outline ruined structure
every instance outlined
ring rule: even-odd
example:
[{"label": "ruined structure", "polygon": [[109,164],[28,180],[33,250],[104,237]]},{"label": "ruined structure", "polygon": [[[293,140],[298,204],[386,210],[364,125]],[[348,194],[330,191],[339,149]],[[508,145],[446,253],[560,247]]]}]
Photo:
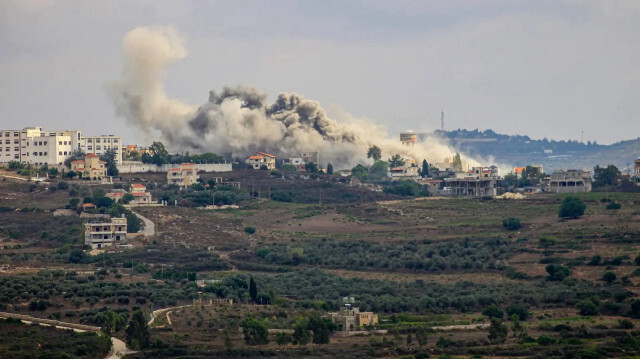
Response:
[{"label": "ruined structure", "polygon": [[456,178],[445,178],[445,193],[454,196],[467,196],[471,197],[486,196],[494,196],[498,195],[502,184],[502,180],[498,175],[498,171],[495,165],[490,167],[475,167],[469,171],[456,173]]},{"label": "ruined structure", "polygon": [[544,187],[546,191],[554,193],[567,193],[590,192],[592,185],[591,175],[589,171],[581,170],[557,170],[553,172],[549,181],[545,183]]}]

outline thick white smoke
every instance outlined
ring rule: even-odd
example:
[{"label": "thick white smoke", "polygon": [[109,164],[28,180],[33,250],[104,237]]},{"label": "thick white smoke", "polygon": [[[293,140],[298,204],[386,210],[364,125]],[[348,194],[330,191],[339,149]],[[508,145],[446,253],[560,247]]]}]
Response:
[{"label": "thick white smoke", "polygon": [[[402,145],[397,138],[391,139],[385,130],[366,121],[358,120],[347,114],[339,114],[340,122],[330,118],[318,102],[304,98],[296,93],[281,93],[273,104],[267,104],[267,95],[253,88],[244,86],[226,87],[219,93],[211,92],[208,102],[198,107],[167,97],[162,84],[167,65],[187,56],[182,39],[172,27],[139,27],[128,33],[123,40],[123,48],[126,61],[122,77],[110,86],[109,91],[116,107],[116,113],[142,129],[146,133],[159,133],[171,150],[185,150],[209,151],[241,158],[257,151],[271,152],[279,156],[299,156],[301,152],[318,151],[322,159],[321,165],[331,162],[340,169],[367,162],[366,154],[369,147],[375,145],[382,149],[383,159],[398,153],[419,163],[425,158],[429,162],[440,162],[456,152],[436,139],[410,147]],[[473,165],[475,161],[467,160]]]}]

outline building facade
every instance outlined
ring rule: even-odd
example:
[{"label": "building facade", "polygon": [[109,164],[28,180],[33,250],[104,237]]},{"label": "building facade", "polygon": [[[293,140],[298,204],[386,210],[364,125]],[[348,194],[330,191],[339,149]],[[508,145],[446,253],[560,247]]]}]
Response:
[{"label": "building facade", "polygon": [[276,156],[263,152],[258,152],[254,155],[250,156],[246,159],[245,163],[249,165],[254,169],[260,169],[263,165],[269,170],[275,169],[276,165]]},{"label": "building facade", "polygon": [[568,193],[589,192],[591,191],[592,183],[591,175],[589,171],[581,170],[557,170],[552,173],[549,181],[545,183],[545,190],[554,193]]},{"label": "building facade", "polygon": [[120,165],[122,162],[122,140],[120,136],[108,135],[103,135],[99,136],[83,136],[81,142],[81,146],[82,150],[86,153],[94,153],[98,155],[103,155],[106,151],[111,149],[115,151],[116,154],[115,159],[117,165]]},{"label": "building facade", "polygon": [[181,187],[189,187],[193,184],[198,182],[199,177],[197,168],[194,163],[182,163],[176,168],[172,168],[168,170],[167,175],[167,180],[168,184],[173,184],[177,185]]},{"label": "building facade", "polygon": [[328,316],[336,325],[338,327],[338,331],[345,331],[347,332],[370,326],[374,326],[378,324],[378,316],[372,312],[362,312],[356,307],[346,306],[341,308],[339,312],[335,313],[329,313]]},{"label": "building facade", "polygon": [[640,185],[640,158],[639,158],[634,161],[634,171],[632,179],[639,187]]},{"label": "building facade", "polygon": [[79,178],[88,178],[92,179],[97,180],[107,177],[106,168],[106,162],[99,159],[98,155],[90,153],[85,156],[84,160],[76,160],[71,162],[71,171],[76,172]]},{"label": "building facade", "polygon": [[97,249],[125,242],[127,235],[127,219],[123,217],[124,218],[111,218],[111,222],[90,222],[85,224],[85,245],[89,245],[92,249]]},{"label": "building facade", "polygon": [[467,196],[471,197],[488,196],[495,196],[499,194],[503,180],[498,175],[498,170],[495,165],[490,167],[473,167],[470,171],[457,172],[455,178],[445,178],[445,193],[454,196]]},{"label": "building facade", "polygon": [[51,166],[62,165],[65,159],[70,155],[73,150],[80,148],[80,143],[81,135],[80,131],[45,131],[40,127],[28,127],[21,130],[0,130],[0,163],[6,163],[10,161],[17,161],[37,165],[47,165]]},{"label": "building facade", "polygon": [[44,130],[40,127],[27,127],[21,130],[0,130],[0,163],[6,163],[10,161],[17,161],[37,165],[61,166],[66,158],[75,150],[82,150],[86,153],[95,153],[99,155],[111,148],[116,149],[116,163],[120,164],[122,160],[122,142],[120,136],[95,136],[83,137],[81,131],[75,130],[51,131]]}]

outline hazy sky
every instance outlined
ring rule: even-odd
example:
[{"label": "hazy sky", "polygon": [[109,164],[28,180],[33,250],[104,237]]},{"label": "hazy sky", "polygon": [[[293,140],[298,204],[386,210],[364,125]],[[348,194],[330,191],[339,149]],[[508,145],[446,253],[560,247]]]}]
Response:
[{"label": "hazy sky", "polygon": [[498,132],[527,134],[535,138],[580,139],[580,131],[584,129],[584,139],[606,143],[640,137],[640,1],[587,0],[383,1],[318,0],[314,1],[111,1],[0,0],[0,129],[18,129],[39,124],[48,129],[80,129],[88,134],[121,134],[127,142],[142,142],[142,136],[114,114],[114,109],[104,88],[119,76],[122,68],[122,37],[136,26],[173,25],[184,38],[189,55],[169,68],[165,83],[169,95],[196,105],[207,100],[209,90],[219,90],[225,85],[251,85],[269,93],[271,100],[281,91],[296,92],[317,100],[330,111],[338,108],[386,127],[392,135],[406,129],[431,131],[440,127],[440,110],[445,110],[445,128],[492,128]]}]

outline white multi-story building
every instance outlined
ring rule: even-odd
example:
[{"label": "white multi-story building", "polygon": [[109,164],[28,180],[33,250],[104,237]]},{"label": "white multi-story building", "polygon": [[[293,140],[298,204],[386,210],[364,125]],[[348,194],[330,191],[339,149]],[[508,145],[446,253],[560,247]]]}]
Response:
[{"label": "white multi-story building", "polygon": [[108,135],[103,135],[99,136],[82,136],[81,146],[82,150],[86,153],[94,153],[98,155],[105,153],[108,149],[113,149],[116,151],[116,155],[115,160],[118,165],[122,163],[122,139],[120,136]]},{"label": "white multi-story building", "polygon": [[53,131],[46,131],[39,127],[27,127],[21,130],[0,130],[0,163],[6,163],[10,161],[16,161],[38,165],[46,164],[50,166],[62,165],[65,159],[75,150],[81,149],[86,153],[102,154],[112,147],[116,152],[116,163],[121,165],[122,157],[122,141],[120,136],[97,136],[83,137],[81,131],[75,130]]},{"label": "white multi-story building", "polygon": [[28,163],[36,165],[61,165],[74,149],[80,149],[81,131],[43,131],[41,127],[28,127],[21,130],[0,130],[0,163],[5,163],[11,161],[16,161]]}]

